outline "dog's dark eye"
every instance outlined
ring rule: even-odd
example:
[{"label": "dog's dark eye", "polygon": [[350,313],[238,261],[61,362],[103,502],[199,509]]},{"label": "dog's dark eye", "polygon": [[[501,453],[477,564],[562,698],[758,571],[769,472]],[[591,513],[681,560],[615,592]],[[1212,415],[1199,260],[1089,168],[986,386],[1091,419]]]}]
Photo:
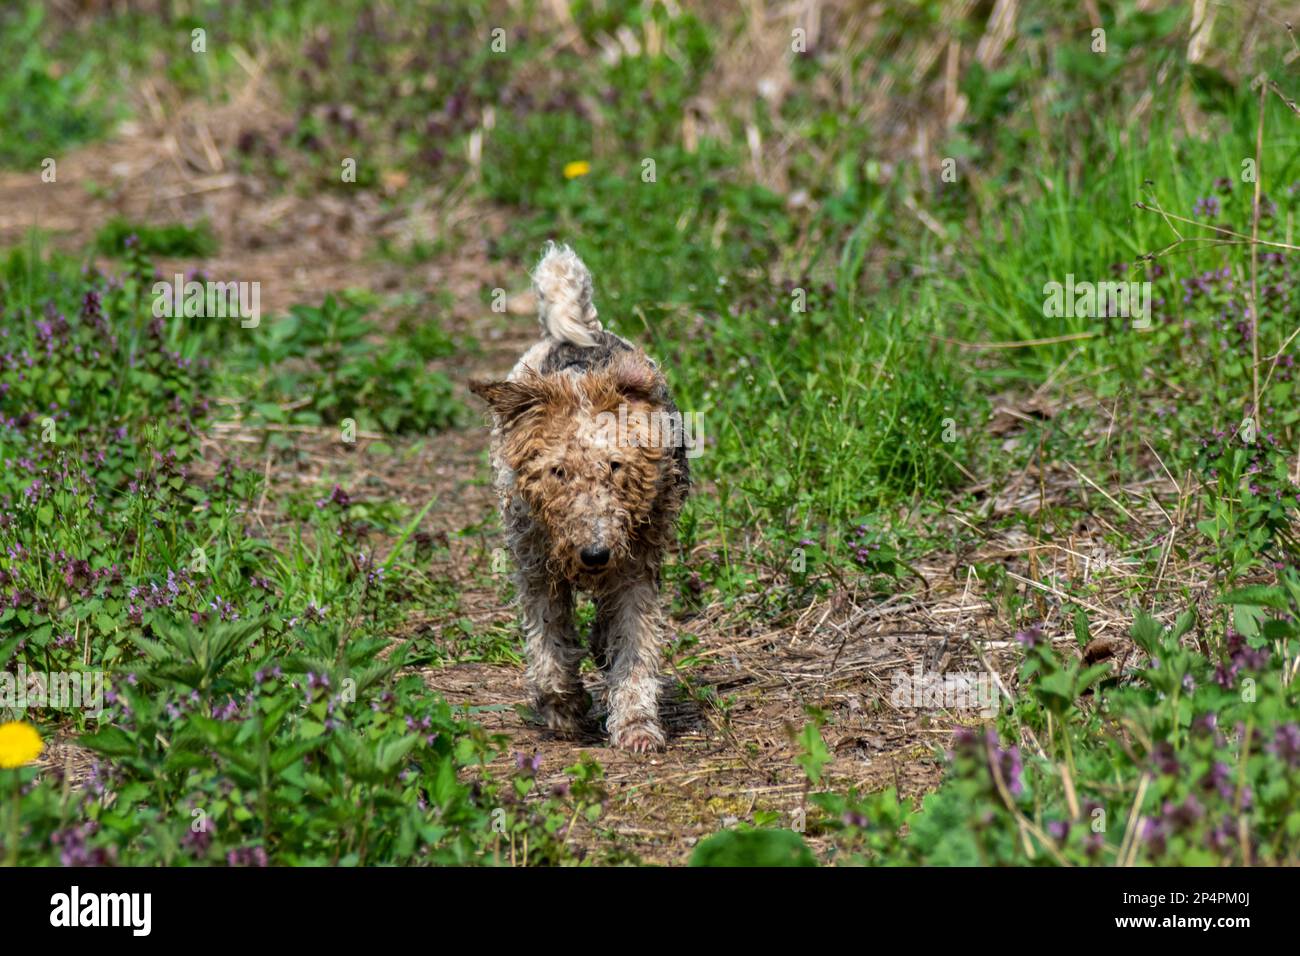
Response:
[{"label": "dog's dark eye", "polygon": [[622,463],[618,461],[610,461],[610,469],[611,473],[619,471],[622,466]]},{"label": "dog's dark eye", "polygon": [[562,480],[565,478],[565,473],[563,468],[558,466],[551,468],[551,474],[556,478]]}]

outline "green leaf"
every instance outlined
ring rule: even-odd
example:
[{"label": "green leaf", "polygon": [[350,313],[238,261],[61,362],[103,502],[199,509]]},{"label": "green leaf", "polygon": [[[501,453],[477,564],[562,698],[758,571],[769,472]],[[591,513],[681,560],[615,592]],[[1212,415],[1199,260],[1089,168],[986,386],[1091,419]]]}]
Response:
[{"label": "green leaf", "polygon": [[1160,622],[1145,612],[1139,612],[1131,629],[1131,635],[1136,644],[1150,655],[1157,655],[1163,648],[1165,632]]},{"label": "green leaf", "polygon": [[408,539],[415,530],[436,501],[438,495],[433,495],[421,510],[405,528],[392,548],[388,557],[382,567],[387,570],[392,564]]},{"label": "green leaf", "polygon": [[1216,603],[1248,606],[1263,606],[1285,611],[1290,609],[1290,602],[1284,590],[1279,586],[1256,585],[1250,585],[1232,591],[1218,598]]},{"label": "green leaf", "polygon": [[822,768],[832,759],[816,725],[810,722],[806,724],[799,737],[800,753],[796,761],[804,770],[810,780],[815,784],[820,784]]},{"label": "green leaf", "polygon": [[456,794],[457,782],[455,766],[451,758],[444,758],[440,762],[430,793],[435,805],[444,808],[450,806]]},{"label": "green leaf", "polygon": [[1180,639],[1192,629],[1196,622],[1197,618],[1196,609],[1193,607],[1186,610],[1178,617],[1170,633],[1170,640],[1175,641]]},{"label": "green leaf", "polygon": [[1090,638],[1090,624],[1088,616],[1084,609],[1080,608],[1076,610],[1074,617],[1073,627],[1077,642],[1082,646],[1086,645]]},{"label": "green leaf", "polygon": [[382,742],[376,749],[375,756],[375,762],[378,772],[383,775],[390,775],[411,750],[421,739],[420,734],[409,734],[395,741],[390,740]]},{"label": "green leaf", "polygon": [[133,738],[120,728],[110,726],[102,729],[93,734],[83,736],[77,741],[82,745],[97,752],[110,756],[120,756],[137,755],[140,749]]},{"label": "green leaf", "polygon": [[320,748],[326,742],[318,737],[314,739],[303,740],[292,743],[274,752],[270,761],[271,770],[278,775],[291,765],[296,764],[306,755]]},{"label": "green leaf", "polygon": [[788,829],[762,830],[723,830],[698,844],[691,856],[689,865],[694,867],[817,867],[817,860],[800,835]]},{"label": "green leaf", "polygon": [[1264,617],[1264,613],[1259,605],[1235,604],[1233,608],[1233,614],[1234,628],[1242,635],[1247,638],[1257,636],[1260,631],[1260,623]]}]

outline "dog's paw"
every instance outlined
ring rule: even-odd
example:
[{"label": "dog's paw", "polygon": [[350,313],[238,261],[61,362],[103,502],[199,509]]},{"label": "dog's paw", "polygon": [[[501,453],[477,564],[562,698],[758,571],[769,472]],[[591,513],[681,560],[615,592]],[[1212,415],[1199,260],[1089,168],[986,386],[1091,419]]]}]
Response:
[{"label": "dog's paw", "polygon": [[641,754],[662,751],[666,745],[663,731],[657,723],[648,720],[629,723],[621,726],[611,734],[611,744],[615,747],[629,752]]},{"label": "dog's paw", "polygon": [[572,736],[581,735],[589,729],[588,713],[591,703],[589,695],[583,693],[568,696],[552,695],[545,695],[534,702],[534,707],[539,719],[547,728],[560,734]]}]

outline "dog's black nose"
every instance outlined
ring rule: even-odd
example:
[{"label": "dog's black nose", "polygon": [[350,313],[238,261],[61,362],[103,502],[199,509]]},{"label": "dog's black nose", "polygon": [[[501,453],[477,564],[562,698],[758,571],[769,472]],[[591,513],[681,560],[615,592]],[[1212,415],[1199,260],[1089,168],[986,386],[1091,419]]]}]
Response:
[{"label": "dog's black nose", "polygon": [[608,563],[610,556],[610,550],[606,547],[591,547],[580,550],[580,556],[581,560],[584,565],[590,568],[604,567]]}]

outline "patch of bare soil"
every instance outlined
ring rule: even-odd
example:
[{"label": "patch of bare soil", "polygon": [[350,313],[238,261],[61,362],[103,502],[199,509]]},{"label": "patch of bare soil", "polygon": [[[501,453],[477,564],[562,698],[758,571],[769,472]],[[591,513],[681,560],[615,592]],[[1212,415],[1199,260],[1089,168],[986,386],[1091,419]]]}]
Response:
[{"label": "patch of bare soil", "polygon": [[[316,302],[327,292],[355,286],[380,291],[406,290],[435,291],[473,281],[475,293],[486,276],[473,271],[483,252],[472,249],[439,263],[404,266],[374,256],[375,239],[386,237],[397,243],[469,230],[468,214],[454,195],[435,194],[418,198],[396,210],[387,207],[385,190],[371,191],[339,182],[337,188],[300,194],[269,178],[245,154],[248,144],[279,144],[293,127],[256,64],[250,64],[248,81],[223,104],[165,103],[152,84],[146,84],[133,103],[136,118],[119,125],[113,138],[55,157],[54,182],[43,181],[42,170],[0,172],[0,246],[22,243],[32,229],[39,230],[54,247],[76,252],[87,247],[99,229],[114,216],[149,224],[209,222],[219,248],[210,258],[158,261],[160,275],[195,269],[216,280],[260,282],[263,314],[279,312],[298,302]],[[471,225],[477,234],[501,217],[490,216]]]}]

